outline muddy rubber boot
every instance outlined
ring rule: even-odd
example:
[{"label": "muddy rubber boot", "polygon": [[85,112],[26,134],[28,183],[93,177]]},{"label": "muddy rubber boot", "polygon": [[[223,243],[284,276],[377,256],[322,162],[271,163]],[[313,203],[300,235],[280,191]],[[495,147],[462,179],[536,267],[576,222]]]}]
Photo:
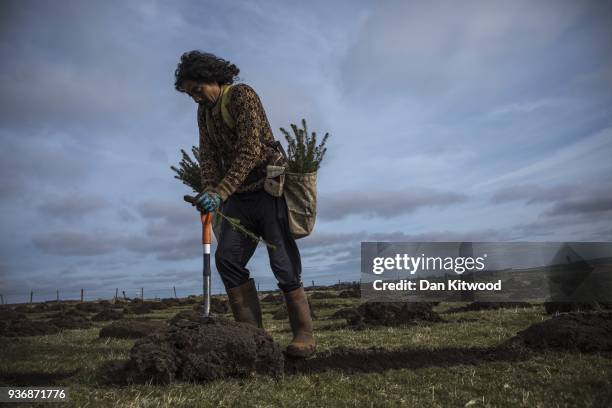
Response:
[{"label": "muddy rubber boot", "polygon": [[263,329],[262,314],[256,287],[253,279],[252,278],[243,284],[226,290],[229,302],[235,321],[247,323]]},{"label": "muddy rubber boot", "polygon": [[287,356],[297,358],[305,358],[313,354],[315,350],[315,343],[313,335],[313,325],[308,300],[306,295],[303,286],[292,291],[284,293],[289,317],[290,324],[294,337],[290,344],[286,348],[285,352]]}]

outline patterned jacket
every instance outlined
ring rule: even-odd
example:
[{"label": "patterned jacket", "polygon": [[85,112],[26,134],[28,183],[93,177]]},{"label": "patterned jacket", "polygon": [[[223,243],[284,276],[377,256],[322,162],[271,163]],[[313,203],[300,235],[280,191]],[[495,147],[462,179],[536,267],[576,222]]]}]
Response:
[{"label": "patterned jacket", "polygon": [[235,84],[229,91],[228,110],[235,123],[234,129],[229,128],[223,120],[220,107],[220,99],[209,112],[210,123],[206,123],[206,107],[201,103],[198,108],[199,146],[201,154],[200,160],[203,191],[213,191],[219,194],[224,202],[233,192],[248,192],[262,189],[265,181],[265,168],[267,164],[286,165],[285,159],[272,144],[275,140],[265,112],[258,95],[248,84]]}]

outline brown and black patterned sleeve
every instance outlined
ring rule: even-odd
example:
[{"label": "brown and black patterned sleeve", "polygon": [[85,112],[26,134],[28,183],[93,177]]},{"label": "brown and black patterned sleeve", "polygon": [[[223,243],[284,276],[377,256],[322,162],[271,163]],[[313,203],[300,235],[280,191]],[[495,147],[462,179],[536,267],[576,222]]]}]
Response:
[{"label": "brown and black patterned sleeve", "polygon": [[234,120],[237,140],[236,149],[236,155],[229,169],[217,187],[217,191],[224,201],[239,188],[251,171],[264,160],[264,149],[261,142],[261,135],[269,126],[263,106],[256,92],[249,86],[245,84],[236,84],[231,90],[228,108],[230,114]]},{"label": "brown and black patterned sleeve", "polygon": [[214,151],[210,142],[210,138],[207,133],[205,109],[199,104],[197,115],[199,134],[199,145],[200,159],[201,179],[202,191],[213,191],[220,179],[214,159],[217,153]]}]

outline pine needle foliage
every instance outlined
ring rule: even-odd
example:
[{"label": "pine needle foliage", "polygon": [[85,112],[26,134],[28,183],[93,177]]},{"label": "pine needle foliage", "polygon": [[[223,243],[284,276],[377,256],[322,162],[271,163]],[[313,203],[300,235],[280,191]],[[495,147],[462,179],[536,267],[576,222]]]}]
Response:
[{"label": "pine needle foliage", "polygon": [[[194,157],[193,159],[185,150],[181,149],[181,159],[178,166],[170,166],[171,170],[175,173],[174,178],[191,188],[194,192],[198,194],[203,192],[203,187],[201,183],[200,153],[198,147],[192,146],[191,150]],[[239,219],[226,216],[220,211],[216,209],[215,214],[228,221],[232,229],[239,231],[246,236],[250,238],[255,242],[262,242],[267,246],[273,249],[277,249],[275,245],[271,244],[260,238],[241,224]]]},{"label": "pine needle foliage", "polygon": [[301,130],[296,124],[289,125],[293,131],[293,135],[283,128],[280,128],[287,142],[288,167],[286,171],[294,173],[309,173],[316,172],[320,166],[327,149],[325,146],[329,137],[329,133],[325,134],[319,146],[317,144],[317,134],[313,131],[309,136],[306,120],[302,119],[302,126]]}]

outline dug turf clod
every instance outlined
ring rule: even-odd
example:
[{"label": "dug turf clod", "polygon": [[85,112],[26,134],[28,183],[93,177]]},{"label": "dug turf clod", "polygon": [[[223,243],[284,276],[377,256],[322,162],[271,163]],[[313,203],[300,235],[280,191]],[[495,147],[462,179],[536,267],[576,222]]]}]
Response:
[{"label": "dug turf clod", "polygon": [[129,378],[135,381],[153,381],[157,383],[168,383],[176,379],[188,381],[204,382],[231,377],[244,377],[256,373],[276,376],[283,373],[284,361],[280,346],[263,330],[250,325],[217,317],[211,319],[206,323],[191,322],[187,325],[184,319],[180,325],[167,327],[142,339],[135,344],[130,353],[130,359],[125,367]]},{"label": "dug turf clod", "polygon": [[44,321],[40,321],[25,319],[17,319],[19,320],[4,321],[0,321],[0,337],[11,337],[32,336],[36,336],[52,334],[59,332],[61,329],[55,325]]},{"label": "dug turf clod", "polygon": [[451,313],[473,311],[493,310],[504,309],[531,308],[533,305],[529,303],[525,302],[481,302],[477,301],[469,304],[465,306],[448,309],[445,313]]},{"label": "dug turf clod", "polygon": [[97,315],[92,316],[91,320],[96,321],[102,321],[119,320],[123,319],[123,311],[121,311],[113,309],[106,309],[101,312],[96,314]]},{"label": "dug turf clod", "polygon": [[544,349],[577,350],[585,352],[612,351],[612,313],[606,312],[599,313],[572,313],[557,315],[548,320],[533,325],[510,339],[510,343],[518,343],[530,348],[540,350]]},{"label": "dug turf clod", "polygon": [[348,325],[358,328],[370,325],[375,326],[397,326],[422,322],[440,322],[444,321],[437,313],[433,311],[431,303],[414,303],[410,302],[406,303],[384,302],[368,302],[360,305],[357,309],[357,314],[347,318]]},{"label": "dug turf clod", "polygon": [[105,337],[129,339],[133,339],[145,337],[152,332],[160,329],[165,326],[163,323],[150,321],[143,321],[131,319],[126,320],[122,320],[114,322],[105,327],[100,330],[99,337]]},{"label": "dug turf clod", "polygon": [[48,321],[49,323],[54,325],[62,329],[87,329],[92,327],[92,323],[89,319],[81,317],[66,317],[64,318],[54,318]]}]

